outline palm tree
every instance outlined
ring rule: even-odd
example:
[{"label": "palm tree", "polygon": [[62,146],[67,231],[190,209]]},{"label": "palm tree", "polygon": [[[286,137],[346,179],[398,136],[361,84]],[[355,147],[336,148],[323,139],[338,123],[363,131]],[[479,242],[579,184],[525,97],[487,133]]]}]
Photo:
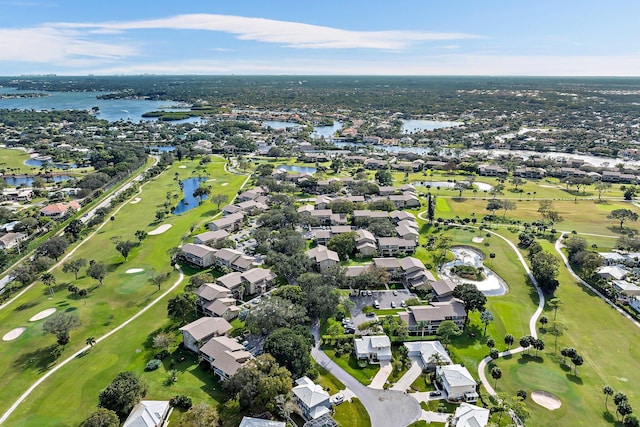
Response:
[{"label": "palm tree", "polygon": [[52,286],[53,285],[55,285],[56,281],[55,277],[52,273],[48,272],[42,274],[41,279],[43,283],[43,284],[47,286],[51,295],[55,294],[54,293]]},{"label": "palm tree", "polygon": [[89,336],[91,337],[86,338],[86,345],[89,345],[91,347],[96,344],[96,340],[93,336]]},{"label": "palm tree", "polygon": [[554,311],[554,321],[556,320],[557,312],[558,308],[562,305],[562,301],[558,298],[554,298],[550,300],[549,300],[548,304]]},{"label": "palm tree", "polygon": [[433,353],[428,360],[428,365],[441,366],[445,365],[448,363],[443,355],[439,353]]},{"label": "palm tree", "polygon": [[418,327],[421,331],[421,336],[424,337],[424,333],[425,329],[428,325],[428,324],[426,321],[422,320],[418,322],[417,323],[417,329]]},{"label": "palm tree", "polygon": [[605,385],[603,388],[603,392],[605,396],[605,406],[607,409],[608,411],[608,405],[607,407],[608,402],[608,398],[614,394],[614,391],[612,387],[608,385]]},{"label": "palm tree", "polygon": [[539,320],[539,321],[541,325],[542,329],[546,330],[546,326],[548,322],[548,320],[546,316],[541,316]]},{"label": "palm tree", "polygon": [[582,356],[581,356],[578,354],[576,354],[572,359],[572,361],[574,365],[574,375],[577,376],[577,367],[582,365],[584,361]]},{"label": "palm tree", "polygon": [[497,382],[502,376],[502,372],[500,368],[498,367],[494,367],[493,369],[492,367],[491,374],[492,378],[495,380],[494,384],[494,388],[495,390],[497,386]]},{"label": "palm tree", "polygon": [[511,345],[513,345],[514,341],[514,336],[511,334],[507,334],[504,338],[504,342],[507,346],[507,349],[510,349]]}]

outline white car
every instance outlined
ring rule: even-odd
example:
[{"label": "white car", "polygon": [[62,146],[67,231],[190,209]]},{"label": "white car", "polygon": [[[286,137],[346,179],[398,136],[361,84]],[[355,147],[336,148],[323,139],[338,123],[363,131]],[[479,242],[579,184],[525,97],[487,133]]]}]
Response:
[{"label": "white car", "polygon": [[334,396],[334,404],[337,405],[338,405],[344,402],[344,395],[341,393],[340,393]]}]

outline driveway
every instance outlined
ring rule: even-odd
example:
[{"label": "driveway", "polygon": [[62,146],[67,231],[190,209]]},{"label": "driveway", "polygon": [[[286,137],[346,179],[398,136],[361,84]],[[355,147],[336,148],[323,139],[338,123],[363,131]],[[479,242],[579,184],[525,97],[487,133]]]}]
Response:
[{"label": "driveway", "polygon": [[[363,385],[336,364],[316,345],[312,350],[311,354],[315,361],[326,369],[339,380],[358,397],[370,416],[372,427],[404,427],[419,419],[422,414],[422,410],[418,402],[411,396],[398,391],[386,390],[375,390]],[[311,330],[318,344],[319,342],[319,328],[317,324]]]},{"label": "driveway", "polygon": [[409,389],[411,385],[422,373],[422,367],[421,362],[416,359],[412,358],[412,364],[410,368],[394,385],[391,389],[404,392]]}]

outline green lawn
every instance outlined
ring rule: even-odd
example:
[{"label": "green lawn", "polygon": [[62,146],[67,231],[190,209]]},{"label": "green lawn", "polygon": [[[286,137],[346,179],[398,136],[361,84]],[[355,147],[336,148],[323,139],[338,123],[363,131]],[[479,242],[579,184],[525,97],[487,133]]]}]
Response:
[{"label": "green lawn", "polygon": [[[640,336],[633,325],[594,294],[577,284],[562,267],[559,276],[560,286],[555,295],[565,303],[558,311],[558,320],[567,326],[567,331],[558,341],[558,352],[561,347],[575,347],[584,359],[584,365],[579,367],[577,376],[573,375],[566,366],[561,365],[559,352],[554,354],[553,337],[544,333],[540,336],[546,343],[546,347],[539,358],[516,355],[509,360],[501,359],[496,362],[503,369],[503,377],[498,384],[498,390],[513,394],[518,388],[530,392],[537,390],[545,390],[555,394],[562,400],[563,406],[555,411],[549,411],[528,400],[528,407],[532,417],[531,425],[549,426],[562,425],[611,425],[613,417],[604,411],[603,386],[608,384],[616,390],[626,393],[632,406],[640,406],[640,394],[635,386],[640,380],[640,372],[635,368],[640,361]],[[552,251],[552,244],[543,241],[544,250]],[[548,308],[546,316],[551,319],[554,313]]]},{"label": "green lawn", "polygon": [[357,398],[353,398],[351,402],[345,402],[335,407],[335,413],[333,417],[340,425],[354,427],[367,427],[371,426],[371,420],[365,408]]},{"label": "green lawn", "polygon": [[429,378],[429,374],[422,374],[411,384],[410,388],[414,391],[421,392],[433,391],[436,388],[432,384]]},{"label": "green lawn", "polygon": [[379,370],[379,365],[372,365],[370,364],[363,368],[359,367],[353,354],[343,355],[340,357],[336,357],[333,348],[329,346],[323,346],[323,351],[337,364],[343,369],[364,385],[369,385]]},{"label": "green lawn", "polygon": [[[0,148],[0,169],[18,169],[20,170],[15,172],[18,174],[23,173],[30,173],[34,171],[38,167],[28,166],[24,164],[25,161],[31,158],[29,154],[22,150],[16,149]],[[7,175],[12,173],[15,171],[7,171]]]},{"label": "green lawn", "polygon": [[[179,244],[192,224],[204,223],[213,216],[215,207],[206,202],[183,215],[170,215],[162,223],[172,224],[172,228],[163,234],[147,237],[138,248],[134,249],[125,263],[113,244],[117,239],[134,240],[134,232],[139,229],[147,231],[155,229],[159,224],[155,222],[155,212],[164,201],[167,192],[177,192],[178,188],[172,177],[176,171],[183,178],[191,177],[197,165],[194,161],[177,164],[144,187],[138,204],[126,204],[116,216],[116,220],[102,228],[96,235],[77,250],[73,257],[100,260],[108,264],[110,272],[101,287],[82,273],[76,282],[72,275],[63,273],[58,269],[54,271],[58,283],[54,296],[48,296],[43,286],[35,286],[8,307],[0,312],[0,327],[6,331],[18,326],[27,326],[27,330],[18,340],[0,343],[0,410],[4,411],[24,390],[56,362],[48,355],[55,344],[54,336],[42,336],[42,321],[33,323],[27,322],[31,316],[46,308],[55,307],[60,311],[77,313],[82,323],[81,327],[71,332],[71,341],[61,358],[66,358],[84,345],[84,338],[90,336],[99,337],[123,322],[162,292],[147,282],[154,272],[170,272],[171,268],[166,250]],[[145,336],[136,342],[128,342],[132,327],[112,337],[119,340],[116,352],[95,363],[96,374],[89,377],[95,391],[105,387],[117,373],[128,366],[118,361],[120,354],[129,351],[133,352],[148,340],[148,333],[157,328],[145,325],[141,329]],[[208,168],[214,193],[224,193],[234,197],[246,177],[227,174],[223,171],[224,160],[214,157]],[[58,372],[35,391],[48,396],[58,389],[66,389],[60,384],[67,381]],[[92,290],[87,300],[78,300],[66,290],[68,282]],[[40,410],[47,405],[32,406],[32,396],[18,409],[34,417],[49,413]],[[153,308],[158,310],[149,325],[155,321],[162,322],[166,319],[166,304],[162,302]],[[165,288],[176,280],[178,274],[173,271],[161,287]],[[144,272],[136,274],[125,274],[128,268],[143,268]],[[57,406],[61,419],[72,415],[59,409],[66,406]],[[74,416],[85,417],[88,413],[71,409]],[[97,398],[97,393],[83,394],[84,400]],[[64,368],[76,372],[76,361]],[[13,420],[21,419],[14,415]],[[177,168],[183,164],[185,169]],[[77,376],[70,375],[77,381]]]}]

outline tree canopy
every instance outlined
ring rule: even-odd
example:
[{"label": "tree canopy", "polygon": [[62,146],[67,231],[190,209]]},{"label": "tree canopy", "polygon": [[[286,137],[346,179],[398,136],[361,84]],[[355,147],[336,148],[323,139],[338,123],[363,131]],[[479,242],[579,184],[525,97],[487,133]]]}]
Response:
[{"label": "tree canopy", "polygon": [[312,347],[307,340],[293,330],[288,328],[280,328],[270,334],[264,344],[264,351],[272,355],[279,364],[287,368],[295,378],[303,377],[311,367],[311,362],[309,353]]},{"label": "tree canopy", "polygon": [[99,397],[99,406],[113,411],[121,417],[128,415],[132,408],[146,395],[148,388],[147,384],[132,372],[120,372],[113,380],[110,385],[100,392]]}]

